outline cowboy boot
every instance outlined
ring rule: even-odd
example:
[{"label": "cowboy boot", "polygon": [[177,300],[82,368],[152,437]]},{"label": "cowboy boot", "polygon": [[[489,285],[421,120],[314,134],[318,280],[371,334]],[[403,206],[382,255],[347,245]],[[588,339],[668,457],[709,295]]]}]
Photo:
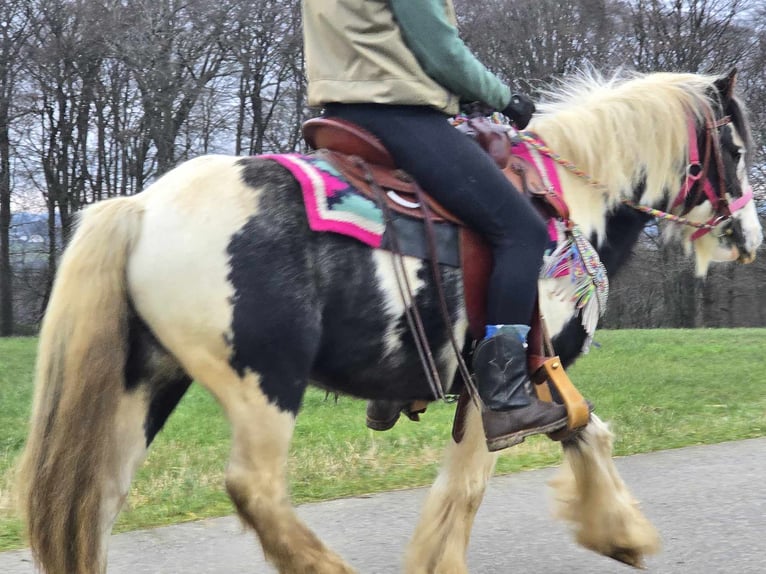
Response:
[{"label": "cowboy boot", "polygon": [[567,425],[567,412],[563,405],[542,401],[533,394],[527,366],[526,345],[520,330],[511,325],[504,325],[494,335],[481,341],[475,350],[473,362],[479,395],[483,404],[482,418],[488,449],[493,452],[521,443],[527,436],[555,431]]},{"label": "cowboy boot", "polygon": [[369,429],[380,431],[385,431],[391,429],[396,423],[400,416],[400,412],[408,405],[410,401],[369,400],[367,404],[366,417],[366,424]]},{"label": "cowboy boot", "polygon": [[388,400],[371,400],[367,402],[366,423],[367,427],[373,430],[382,431],[388,430],[394,426],[398,420],[401,414],[403,414],[413,421],[418,422],[420,419],[419,415],[425,413],[429,402],[425,400],[408,400],[404,401]]}]

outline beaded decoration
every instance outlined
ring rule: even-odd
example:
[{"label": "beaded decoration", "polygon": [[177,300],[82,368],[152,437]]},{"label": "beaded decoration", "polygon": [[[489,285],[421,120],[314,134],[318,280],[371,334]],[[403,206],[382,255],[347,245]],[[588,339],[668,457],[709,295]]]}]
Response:
[{"label": "beaded decoration", "polygon": [[544,278],[562,279],[569,278],[568,282],[558,281],[556,295],[571,301],[579,312],[581,323],[587,335],[582,351],[586,353],[589,349],[600,317],[605,313],[609,291],[609,282],[606,270],[596,250],[590,242],[582,233],[577,225],[564,229],[562,238],[552,252],[545,256],[540,276]]}]

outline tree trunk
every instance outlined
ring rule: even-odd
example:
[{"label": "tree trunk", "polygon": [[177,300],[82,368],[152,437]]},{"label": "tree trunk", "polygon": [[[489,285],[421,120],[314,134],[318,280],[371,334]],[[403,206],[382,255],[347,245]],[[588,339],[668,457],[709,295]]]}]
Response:
[{"label": "tree trunk", "polygon": [[13,298],[10,247],[11,203],[10,148],[8,129],[8,112],[7,105],[1,105],[0,110],[0,336],[9,336],[13,334],[14,326]]}]

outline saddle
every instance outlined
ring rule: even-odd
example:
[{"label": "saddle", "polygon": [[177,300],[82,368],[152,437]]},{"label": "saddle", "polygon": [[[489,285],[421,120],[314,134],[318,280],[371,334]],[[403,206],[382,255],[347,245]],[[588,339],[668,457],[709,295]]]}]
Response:
[{"label": "saddle", "polygon": [[441,206],[432,198],[422,193],[416,182],[405,172],[398,169],[386,148],[371,134],[362,128],[344,120],[332,118],[314,118],[303,123],[303,135],[308,145],[320,153],[337,168],[362,193],[374,201],[379,200],[371,184],[371,179],[381,188],[387,191],[386,197],[389,209],[420,220],[425,216],[420,202],[425,202],[427,211],[434,223],[449,222],[465,228],[464,223]]},{"label": "saddle", "polygon": [[[385,209],[417,219],[426,220],[427,224],[450,223],[460,228],[460,254],[465,302],[471,336],[477,341],[484,337],[487,286],[492,266],[490,249],[480,235],[467,227],[462,221],[421,190],[413,178],[398,168],[389,152],[375,136],[353,123],[338,118],[314,118],[303,123],[303,136],[308,145],[338,169],[359,192],[376,202],[385,201]],[[569,414],[568,428],[550,437],[559,440],[588,423],[590,408],[567,376],[558,357],[554,356],[538,312],[537,312],[530,336],[529,366],[538,396],[543,400],[558,400],[564,403]],[[555,217],[568,220],[568,208],[556,192],[545,185],[538,171],[532,164],[512,154],[510,141],[506,133],[491,129],[483,122],[475,122],[471,127],[477,140],[515,187],[530,198],[545,218]],[[452,435],[458,443],[462,437],[463,419],[468,402],[468,393],[464,390],[458,403]],[[425,401],[417,401],[402,410],[412,420],[418,420],[418,414],[425,410]]]}]

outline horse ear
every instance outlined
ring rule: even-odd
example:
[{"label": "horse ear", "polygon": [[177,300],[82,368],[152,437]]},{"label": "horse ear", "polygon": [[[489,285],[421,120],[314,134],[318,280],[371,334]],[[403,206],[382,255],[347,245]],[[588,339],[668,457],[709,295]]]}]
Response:
[{"label": "horse ear", "polygon": [[729,74],[720,78],[715,81],[715,85],[721,96],[724,102],[733,98],[736,85],[737,69],[735,66],[729,73]]}]

